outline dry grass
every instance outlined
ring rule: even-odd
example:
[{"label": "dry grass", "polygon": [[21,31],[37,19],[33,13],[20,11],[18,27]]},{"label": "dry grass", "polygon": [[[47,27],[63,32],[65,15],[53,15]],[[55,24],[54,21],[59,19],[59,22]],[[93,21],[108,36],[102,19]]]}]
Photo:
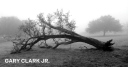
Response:
[{"label": "dry grass", "polygon": [[[50,49],[49,50],[45,49],[40,49],[38,50],[34,50],[26,52],[24,52],[17,54],[12,54],[1,56],[0,61],[1,59],[0,64],[0,66],[5,67],[48,67],[46,66],[51,67],[118,67],[122,66],[124,67],[128,66],[127,60],[124,60],[124,57],[125,59],[127,55],[128,57],[128,50],[116,50],[113,52],[105,52],[97,50],[90,49],[82,50],[82,51],[78,49],[71,50],[67,49],[58,49],[54,50]],[[8,58],[13,59],[24,59],[22,58],[29,59],[37,58],[40,59],[45,58],[49,59],[50,63],[49,64],[45,63],[46,64],[36,63],[38,64],[34,63],[27,63],[29,64],[25,63],[24,64],[22,63],[8,63],[8,64],[4,62],[4,59],[10,59]]]},{"label": "dry grass", "polygon": [[[11,50],[12,46],[12,44],[10,42],[2,43],[1,42],[0,49],[0,67],[128,67],[128,49],[127,51],[128,47],[126,47],[128,44],[128,36],[121,36],[115,37],[115,36],[113,37],[94,37],[97,39],[104,41],[106,41],[110,39],[114,39],[115,44],[114,47],[122,49],[120,50],[116,50],[112,52],[105,52],[97,50],[89,49],[82,49],[84,50],[77,49],[75,48],[79,48],[81,46],[86,46],[90,48],[92,47],[87,44],[79,43],[72,44],[72,49],[69,49],[69,45],[67,46],[61,46],[57,49],[56,50],[48,49],[41,49],[34,47],[33,50],[25,52],[24,52],[17,54],[9,54],[9,50]],[[4,60],[9,58],[14,59],[24,59],[22,58],[29,59],[37,58],[40,59],[45,58],[49,59],[50,63],[48,64],[44,63],[46,64],[36,63],[38,64],[32,63],[27,63],[29,64],[23,63],[10,63],[6,64]]]}]

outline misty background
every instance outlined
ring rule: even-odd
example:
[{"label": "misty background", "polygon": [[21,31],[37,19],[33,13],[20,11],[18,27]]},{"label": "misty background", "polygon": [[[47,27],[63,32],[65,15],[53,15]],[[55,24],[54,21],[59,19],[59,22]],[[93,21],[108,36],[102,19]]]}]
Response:
[{"label": "misty background", "polygon": [[[4,63],[4,59],[10,58],[24,58],[28,59],[36,57],[37,58],[48,58],[52,64],[50,64],[50,67],[55,64],[64,65],[64,67],[68,65],[72,65],[72,67],[82,67],[79,65],[85,65],[85,67],[89,67],[88,66],[92,67],[93,65],[97,67],[128,67],[128,0],[0,0],[0,61],[0,66],[7,67],[12,66],[25,67],[29,66],[34,67],[40,66],[41,65],[39,64],[19,64],[10,64]],[[57,48],[57,50],[51,50],[41,49],[44,48],[53,48]],[[115,49],[113,52],[105,52],[103,51],[110,50],[111,50],[111,47]],[[53,23],[53,30],[49,23]],[[14,55],[9,54],[12,53],[18,53]],[[29,23],[24,24],[26,20]],[[32,51],[28,51],[28,49],[31,49],[32,47]],[[23,31],[19,31],[19,26],[20,28]],[[60,12],[55,12],[60,9]],[[70,16],[68,18],[68,14],[69,12]],[[101,50],[95,50],[95,48],[99,49]],[[23,46],[23,50],[21,52],[21,50]],[[66,28],[70,31],[65,30]],[[55,25],[56,27],[55,29],[54,27]],[[43,67],[44,63],[41,67]],[[67,65],[65,65],[66,62]],[[62,9],[62,14],[61,12]],[[37,17],[38,14],[38,19]],[[64,30],[62,29],[65,28]],[[55,36],[58,35],[57,37]],[[69,50],[64,50],[67,49]]]},{"label": "misty background", "polygon": [[[86,36],[91,35],[102,35],[102,32],[94,33],[96,34],[91,34],[86,32],[86,28],[88,28],[88,25],[90,21],[95,20],[101,17],[101,16],[110,15],[119,21],[123,27],[122,26],[123,31],[121,32],[117,32],[120,34],[127,34],[128,32],[128,18],[127,20],[128,15],[128,11],[127,6],[128,8],[127,0],[79,0],[53,0],[55,1],[49,0],[30,0],[0,0],[0,34],[1,36],[10,35],[16,35],[14,34],[18,33],[18,26],[22,24],[23,20],[25,20],[29,18],[33,20],[37,20],[37,15],[40,13],[44,13],[46,16],[48,13],[52,13],[56,11],[56,9],[63,9],[65,13],[66,12],[70,12],[71,18],[72,20],[73,18],[76,22],[76,26],[77,26],[75,30],[78,33]],[[110,32],[106,34],[116,34]]]}]

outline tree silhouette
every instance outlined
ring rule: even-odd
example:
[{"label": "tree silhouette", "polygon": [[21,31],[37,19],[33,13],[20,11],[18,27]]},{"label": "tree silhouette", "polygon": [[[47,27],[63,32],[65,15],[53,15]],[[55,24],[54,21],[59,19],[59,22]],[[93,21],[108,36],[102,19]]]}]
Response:
[{"label": "tree silhouette", "polygon": [[119,20],[116,20],[116,19],[109,15],[105,16],[101,16],[99,19],[91,21],[91,23],[90,21],[88,25],[89,27],[85,30],[90,33],[94,33],[103,31],[103,36],[105,36],[106,32],[117,32],[122,31],[122,26],[119,22]]},{"label": "tree silhouette", "polygon": [[[59,11],[57,10],[56,12],[52,14],[48,14],[47,17],[44,17],[44,15],[42,13],[38,15],[38,21],[30,20],[30,19],[25,22],[20,28],[20,30],[24,33],[18,36],[14,38],[16,39],[12,40],[12,42],[16,45],[21,47],[17,48],[20,49],[13,52],[11,53],[14,53],[21,52],[21,51],[26,49],[29,50],[36,44],[43,44],[45,45],[40,47],[42,48],[51,48],[55,49],[56,48],[60,45],[66,45],[78,42],[82,42],[87,43],[97,48],[98,49],[108,51],[113,50],[111,46],[115,43],[111,43],[112,41],[113,40],[106,41],[108,42],[103,42],[93,38],[83,36],[78,34],[74,32],[76,25],[75,27],[75,22],[74,20],[70,20],[69,17],[70,16],[69,13],[63,13],[62,9],[61,11]],[[50,40],[55,44],[51,46],[48,43],[49,39]]]}]

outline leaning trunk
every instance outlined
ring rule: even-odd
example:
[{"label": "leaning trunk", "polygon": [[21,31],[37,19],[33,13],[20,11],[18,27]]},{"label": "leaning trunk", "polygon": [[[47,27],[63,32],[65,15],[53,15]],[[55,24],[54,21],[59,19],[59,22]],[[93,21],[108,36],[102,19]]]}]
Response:
[{"label": "leaning trunk", "polygon": [[65,42],[64,42],[56,44],[57,45],[53,47],[53,49],[57,48],[59,45],[64,44],[69,44],[77,42],[83,42],[91,45],[97,48],[98,49],[107,51],[111,51],[112,49],[112,47],[111,46],[115,43],[111,43],[112,40],[106,41],[108,42],[103,42],[93,38],[81,36],[82,35],[47,35],[44,37],[45,36],[33,37],[38,39],[34,42],[32,44],[29,50],[30,50],[32,46],[36,43],[41,40],[46,40],[52,38],[67,38],[72,40],[73,41]]},{"label": "leaning trunk", "polygon": [[[54,35],[42,35],[29,38],[24,45],[29,45],[30,45],[29,51],[31,49],[33,45],[42,40],[44,40],[44,41],[53,38],[51,39],[58,38],[66,38],[72,40],[67,42],[56,43],[56,46],[53,47],[54,49],[58,47],[59,45],[64,44],[69,44],[77,42],[83,42],[91,45],[97,48],[98,49],[108,51],[114,50],[112,49],[112,45],[115,44],[110,42],[113,40],[106,41],[108,42],[103,42],[99,40],[92,38],[83,36],[76,33],[72,31],[70,31],[66,29],[60,27],[56,27],[48,23],[41,18],[40,17],[41,22],[45,24],[51,28],[58,30],[61,32],[65,33],[66,34]],[[27,42],[32,39],[36,39],[34,42],[30,43]],[[26,46],[24,46],[20,48],[22,49],[21,50],[25,47]],[[106,32],[107,31],[104,31],[104,37]]]}]

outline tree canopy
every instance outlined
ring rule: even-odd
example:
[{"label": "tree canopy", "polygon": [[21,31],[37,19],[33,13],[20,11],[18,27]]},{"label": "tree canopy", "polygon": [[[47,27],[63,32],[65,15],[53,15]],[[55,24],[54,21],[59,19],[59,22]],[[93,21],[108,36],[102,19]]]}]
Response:
[{"label": "tree canopy", "polygon": [[105,16],[102,16],[99,18],[95,20],[89,22],[88,26],[89,27],[85,30],[90,33],[94,33],[103,31],[105,37],[105,33],[108,32],[117,32],[122,31],[122,26],[119,21],[120,20],[117,20],[111,16],[109,15]]},{"label": "tree canopy", "polygon": [[[28,19],[29,20],[26,20],[24,24],[20,26],[19,30],[23,32],[21,33],[15,37],[15,38],[11,40],[15,45],[14,44],[14,48],[16,47],[15,51],[11,53],[14,53],[21,52],[21,51],[26,49],[29,50],[36,44],[40,46],[38,47],[45,48],[51,48],[55,49],[56,48],[60,45],[66,45],[78,42],[82,42],[87,43],[97,48],[98,49],[104,50],[107,51],[111,51],[113,50],[111,46],[115,43],[111,43],[112,41],[113,40],[106,41],[108,42],[103,42],[93,38],[87,37],[85,37],[74,32],[74,30],[76,26],[75,27],[75,22],[74,20],[70,20],[70,16],[68,12],[66,13],[63,12],[63,10],[60,11],[58,10],[52,14],[48,14],[46,18],[43,13],[42,13],[38,15],[38,19],[37,21]],[[48,44],[49,40],[53,42],[53,44],[51,45]]]}]

